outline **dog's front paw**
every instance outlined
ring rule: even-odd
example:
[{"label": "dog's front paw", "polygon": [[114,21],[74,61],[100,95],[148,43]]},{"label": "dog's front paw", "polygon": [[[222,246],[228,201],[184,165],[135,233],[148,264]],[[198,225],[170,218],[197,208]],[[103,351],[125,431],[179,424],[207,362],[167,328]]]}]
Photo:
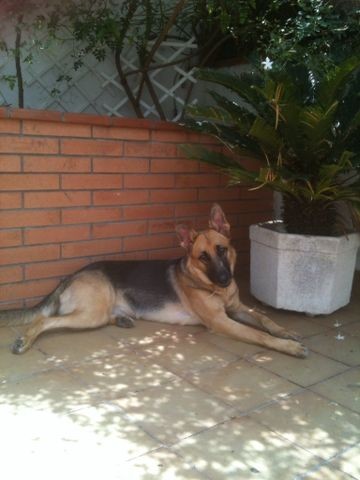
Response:
[{"label": "dog's front paw", "polygon": [[309,352],[308,348],[304,345],[300,343],[299,342],[296,348],[295,355],[295,356],[299,358],[305,358],[308,356]]},{"label": "dog's front paw", "polygon": [[26,349],[25,338],[23,337],[18,337],[13,344],[11,348],[12,353],[15,354],[19,354],[23,353]]},{"label": "dog's front paw", "polygon": [[302,337],[298,332],[290,330],[284,329],[283,329],[281,333],[282,338],[296,340],[294,341],[299,341],[303,338]]}]

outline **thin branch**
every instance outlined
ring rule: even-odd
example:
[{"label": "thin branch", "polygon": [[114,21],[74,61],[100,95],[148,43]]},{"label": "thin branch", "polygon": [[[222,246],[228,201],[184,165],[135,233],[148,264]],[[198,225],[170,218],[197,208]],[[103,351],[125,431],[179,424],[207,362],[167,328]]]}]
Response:
[{"label": "thin branch", "polygon": [[15,60],[16,74],[18,86],[18,104],[19,108],[24,108],[24,89],[22,72],[21,61],[21,40],[22,34],[21,25],[23,18],[22,14],[18,18],[16,29],[15,53]]},{"label": "thin branch", "polygon": [[115,50],[115,64],[119,75],[120,81],[127,95],[138,118],[144,118],[140,107],[139,102],[135,97],[125,75],[122,68],[120,56],[121,50],[118,46]]},{"label": "thin branch", "polygon": [[166,120],[166,116],[160,103],[158,99],[158,97],[152,84],[147,72],[143,72],[144,78],[144,80],[157,111],[158,112],[161,119],[165,121]]}]

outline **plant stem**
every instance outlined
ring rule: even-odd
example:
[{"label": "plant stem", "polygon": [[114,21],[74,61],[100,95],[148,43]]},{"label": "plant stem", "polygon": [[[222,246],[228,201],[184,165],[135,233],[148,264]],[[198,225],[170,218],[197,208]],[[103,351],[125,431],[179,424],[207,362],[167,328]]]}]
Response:
[{"label": "plant stem", "polygon": [[24,91],[22,71],[21,62],[21,41],[22,31],[20,26],[24,17],[21,14],[18,18],[16,29],[15,53],[15,61],[16,73],[18,88],[18,108],[24,108]]}]

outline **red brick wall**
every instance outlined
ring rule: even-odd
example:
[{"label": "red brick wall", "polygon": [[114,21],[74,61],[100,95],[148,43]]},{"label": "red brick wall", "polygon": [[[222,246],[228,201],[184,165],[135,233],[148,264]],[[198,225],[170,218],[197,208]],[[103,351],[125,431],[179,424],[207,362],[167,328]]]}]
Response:
[{"label": "red brick wall", "polygon": [[210,206],[215,200],[222,205],[232,225],[233,238],[239,253],[239,265],[247,268],[249,247],[248,236],[248,224],[270,218],[272,208],[271,195],[260,192],[250,192],[242,188],[225,188],[226,180],[208,167],[185,158],[178,147],[178,143],[189,142],[213,143],[211,139],[187,131],[175,125],[161,122],[42,111],[0,109],[0,308],[30,304],[53,289],[61,277],[92,261],[102,258],[142,259],[175,257],[181,254],[173,229],[176,222],[192,223],[197,228],[205,227]]}]

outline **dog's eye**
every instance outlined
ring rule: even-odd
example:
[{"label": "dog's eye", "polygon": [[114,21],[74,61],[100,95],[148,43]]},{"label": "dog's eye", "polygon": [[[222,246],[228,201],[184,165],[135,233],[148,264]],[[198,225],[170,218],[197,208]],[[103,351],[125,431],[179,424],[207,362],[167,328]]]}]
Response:
[{"label": "dog's eye", "polygon": [[227,252],[228,251],[227,247],[221,245],[217,245],[216,248],[217,254],[220,256],[224,256]]},{"label": "dog's eye", "polygon": [[210,255],[205,251],[203,251],[199,257],[199,258],[202,262],[207,263],[210,261]]}]

